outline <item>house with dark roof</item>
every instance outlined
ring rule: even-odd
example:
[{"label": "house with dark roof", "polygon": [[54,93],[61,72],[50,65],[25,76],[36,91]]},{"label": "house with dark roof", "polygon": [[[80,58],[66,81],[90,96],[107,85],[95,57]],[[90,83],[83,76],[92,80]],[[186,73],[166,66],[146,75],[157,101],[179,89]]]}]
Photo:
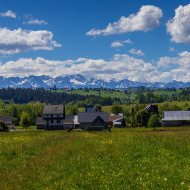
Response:
[{"label": "house with dark roof", "polygon": [[165,126],[176,126],[189,125],[190,123],[190,111],[164,111],[164,115],[162,121],[162,125]]},{"label": "house with dark roof", "polygon": [[158,105],[155,105],[151,104],[147,106],[146,106],[144,110],[145,111],[153,114],[157,114],[158,116]]},{"label": "house with dark roof", "polygon": [[74,127],[74,116],[72,115],[67,115],[69,116],[65,116],[64,123],[64,129],[70,129]]},{"label": "house with dark roof", "polygon": [[2,116],[0,116],[0,121],[4,122],[6,126],[10,129],[15,129],[15,125],[14,125],[12,116],[6,115]]},{"label": "house with dark roof", "polygon": [[108,120],[109,116],[108,113],[104,112],[81,112],[79,113],[78,114],[78,122],[80,126],[80,128],[84,129],[85,130],[99,130],[108,129]]},{"label": "house with dark roof", "polygon": [[44,117],[37,117],[36,121],[36,125],[37,129],[45,129],[46,125],[46,121],[42,118]]},{"label": "house with dark roof", "polygon": [[38,129],[44,128],[45,129],[51,130],[58,129],[64,129],[65,110],[65,109],[64,105],[44,105],[43,110],[43,114],[42,118],[37,118],[36,124]]}]

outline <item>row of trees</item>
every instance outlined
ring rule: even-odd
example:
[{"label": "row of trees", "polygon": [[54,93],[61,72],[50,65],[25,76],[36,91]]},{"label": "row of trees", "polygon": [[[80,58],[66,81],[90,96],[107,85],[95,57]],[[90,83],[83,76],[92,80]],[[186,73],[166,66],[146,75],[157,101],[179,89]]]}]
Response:
[{"label": "row of trees", "polygon": [[135,103],[143,104],[150,103],[159,103],[169,101],[190,101],[190,88],[186,88],[188,89],[182,89],[177,91],[171,92],[167,90],[165,90],[165,93],[159,94],[159,91],[152,91],[142,92],[138,92],[135,97]]}]

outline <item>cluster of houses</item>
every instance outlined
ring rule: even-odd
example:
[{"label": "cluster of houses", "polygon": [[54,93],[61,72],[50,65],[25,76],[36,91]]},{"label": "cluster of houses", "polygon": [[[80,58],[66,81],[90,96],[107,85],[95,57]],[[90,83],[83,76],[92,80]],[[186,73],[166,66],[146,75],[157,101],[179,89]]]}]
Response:
[{"label": "cluster of houses", "polygon": [[44,129],[51,130],[60,129],[58,130],[65,129],[75,129],[80,128],[86,130],[96,130],[109,129],[110,126],[115,127],[123,127],[124,123],[124,121],[123,114],[112,114],[110,115],[106,112],[102,112],[100,107],[93,106],[89,106],[85,108],[85,112],[80,112],[76,115],[65,115],[65,109],[64,105],[45,105],[43,109],[43,113],[42,117],[38,117],[36,123],[37,129]]},{"label": "cluster of houses", "polygon": [[[86,130],[97,130],[110,129],[110,127],[125,127],[127,126],[122,113],[118,114],[109,114],[106,112],[101,111],[101,107],[93,106],[88,106],[85,108],[85,112],[80,112],[76,115],[69,115],[69,116],[65,114],[65,105],[44,105],[42,117],[37,117],[36,123],[37,129],[55,130],[70,129],[78,129],[78,128]],[[163,115],[162,124],[164,126],[175,126],[190,125],[190,111],[164,111]],[[0,122],[2,120],[9,129],[15,129],[15,124],[14,126],[13,120],[11,116],[0,116]],[[149,105],[143,110],[150,112],[158,114],[158,109],[157,105]]]}]

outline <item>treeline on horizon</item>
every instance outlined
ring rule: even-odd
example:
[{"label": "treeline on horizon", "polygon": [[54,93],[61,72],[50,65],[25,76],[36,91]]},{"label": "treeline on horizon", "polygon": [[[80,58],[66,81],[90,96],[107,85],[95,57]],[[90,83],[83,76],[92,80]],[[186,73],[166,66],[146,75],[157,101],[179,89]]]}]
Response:
[{"label": "treeline on horizon", "polygon": [[121,103],[119,98],[103,97],[92,95],[83,95],[67,93],[62,91],[63,92],[58,92],[54,90],[48,90],[40,88],[39,89],[23,88],[16,88],[18,89],[10,88],[2,88],[4,89],[0,89],[0,99],[6,102],[11,103],[23,104],[33,102],[37,102],[49,104],[64,104],[71,103],[76,104],[80,106],[91,105],[97,104],[106,105],[112,105],[114,102]]}]

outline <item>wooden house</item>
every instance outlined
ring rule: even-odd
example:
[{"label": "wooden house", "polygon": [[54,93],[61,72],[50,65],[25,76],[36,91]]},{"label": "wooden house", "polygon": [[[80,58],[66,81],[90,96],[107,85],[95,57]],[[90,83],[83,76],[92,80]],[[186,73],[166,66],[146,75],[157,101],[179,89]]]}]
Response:
[{"label": "wooden house", "polygon": [[44,117],[37,117],[36,121],[36,125],[37,129],[45,129],[46,127],[46,121],[42,118]]},{"label": "wooden house", "polygon": [[43,117],[42,117],[45,122],[45,126],[44,128],[49,130],[60,129],[64,129],[65,110],[65,109],[64,105],[44,105],[43,110]]},{"label": "wooden house", "polygon": [[11,129],[15,129],[15,125],[14,125],[12,116],[6,115],[2,116],[0,116],[0,121],[4,122],[5,124],[9,129],[10,130]]},{"label": "wooden house", "polygon": [[104,112],[80,112],[82,113],[78,113],[78,122],[80,126],[80,128],[84,129],[85,130],[100,130],[107,129],[108,127],[108,120],[109,116],[108,113]]}]

